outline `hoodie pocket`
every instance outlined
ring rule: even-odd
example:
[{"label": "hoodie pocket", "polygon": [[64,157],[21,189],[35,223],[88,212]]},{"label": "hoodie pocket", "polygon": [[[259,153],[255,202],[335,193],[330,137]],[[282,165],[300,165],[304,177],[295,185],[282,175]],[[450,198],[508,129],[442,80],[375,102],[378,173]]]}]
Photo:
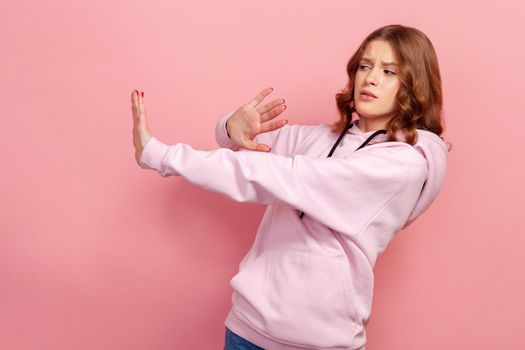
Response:
[{"label": "hoodie pocket", "polygon": [[355,335],[356,327],[355,302],[351,277],[348,273],[346,260],[322,256],[307,252],[290,250],[285,251],[273,250],[264,252],[231,279],[230,284],[234,290],[232,298],[234,311],[244,321],[264,335],[287,344],[306,347],[327,349],[345,348],[351,345]]}]

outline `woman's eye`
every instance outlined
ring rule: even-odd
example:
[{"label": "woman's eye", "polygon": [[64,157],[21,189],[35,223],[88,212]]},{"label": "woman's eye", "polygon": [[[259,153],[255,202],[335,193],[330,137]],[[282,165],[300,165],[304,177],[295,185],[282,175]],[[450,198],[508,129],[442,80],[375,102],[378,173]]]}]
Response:
[{"label": "woman's eye", "polygon": [[[385,72],[390,73],[387,75],[395,75],[396,73],[392,71],[388,70],[385,70]],[[358,65],[358,69],[363,69],[368,67],[369,66],[363,65]]]}]

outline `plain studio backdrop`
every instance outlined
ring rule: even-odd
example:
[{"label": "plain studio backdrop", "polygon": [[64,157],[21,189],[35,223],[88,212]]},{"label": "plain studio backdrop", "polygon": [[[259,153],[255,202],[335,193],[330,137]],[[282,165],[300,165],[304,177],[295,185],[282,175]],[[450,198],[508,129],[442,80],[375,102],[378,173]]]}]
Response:
[{"label": "plain studio backdrop", "polygon": [[240,203],[192,185],[180,177],[163,178],[156,172],[139,168],[134,159],[130,97],[132,89],[143,90],[151,133],[165,144],[185,143],[202,150],[215,149],[214,128],[219,114],[235,110],[269,85],[275,89],[264,101],[285,97],[287,108],[282,117],[296,124],[331,123],[338,118],[334,95],[347,83],[346,62],[365,36],[386,24],[401,24],[421,29],[433,42],[439,59],[444,91],[445,140],[452,143],[445,183],[435,203],[408,229],[398,233],[376,263],[373,310],[367,330],[367,350],[394,349],[524,349],[523,327],[525,323],[524,190],[525,169],[523,163],[525,52],[523,44],[525,10],[522,2],[506,0],[491,2],[445,0],[426,3],[414,0],[361,2],[355,1],[169,1],[165,0],[47,1],[0,1],[0,92],[2,100],[0,150],[0,348],[12,350],[103,349],[222,349],[231,293],[229,282],[254,239],[265,205]]}]

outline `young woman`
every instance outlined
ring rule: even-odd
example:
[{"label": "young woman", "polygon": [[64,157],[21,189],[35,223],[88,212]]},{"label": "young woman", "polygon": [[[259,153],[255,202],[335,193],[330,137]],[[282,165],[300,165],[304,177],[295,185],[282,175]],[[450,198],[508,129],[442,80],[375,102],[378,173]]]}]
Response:
[{"label": "young woman", "polygon": [[290,125],[285,121],[273,120],[286,109],[283,98],[259,105],[272,89],[265,89],[252,100],[234,112],[221,115],[216,126],[216,139],[221,148],[210,151],[195,150],[187,144],[166,145],[152,136],[147,126],[143,95],[132,92],[133,129],[136,162],[143,168],[157,170],[161,176],[178,175],[201,187],[223,194],[236,201],[268,204],[252,247],[240,263],[239,271],[231,280],[233,305],[226,319],[225,349],[365,349],[365,328],[371,312],[374,280],[373,270],[376,260],[397,232],[405,228],[424,212],[437,196],[444,182],[448,150],[442,138],[442,100],[441,81],[437,58],[430,40],[420,30],[400,25],[389,25],[376,30],[366,38],[347,63],[348,85],[335,97],[341,118],[331,125]]}]

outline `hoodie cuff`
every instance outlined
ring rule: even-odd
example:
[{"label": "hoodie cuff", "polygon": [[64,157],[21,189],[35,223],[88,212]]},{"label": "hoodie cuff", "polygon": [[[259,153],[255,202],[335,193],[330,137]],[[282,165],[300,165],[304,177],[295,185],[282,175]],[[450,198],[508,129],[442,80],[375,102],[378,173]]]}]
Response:
[{"label": "hoodie cuff", "polygon": [[234,145],[230,138],[228,136],[226,127],[226,123],[228,119],[234,112],[228,112],[220,116],[216,126],[215,133],[216,142],[220,147],[229,148],[235,151],[239,150],[240,148]]},{"label": "hoodie cuff", "polygon": [[165,160],[168,153],[170,149],[170,146],[159,141],[159,140],[152,136],[147,142],[144,147],[141,155],[139,160],[139,164],[142,168],[156,170],[162,175],[165,165]]}]

